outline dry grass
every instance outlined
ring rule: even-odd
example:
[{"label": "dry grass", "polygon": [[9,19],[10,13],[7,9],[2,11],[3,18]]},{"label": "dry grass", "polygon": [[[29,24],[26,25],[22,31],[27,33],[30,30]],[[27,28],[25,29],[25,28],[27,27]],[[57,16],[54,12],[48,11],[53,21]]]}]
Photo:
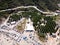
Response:
[{"label": "dry grass", "polygon": [[60,16],[56,16],[56,20],[60,20]]},{"label": "dry grass", "polygon": [[26,21],[26,19],[25,19],[17,25],[16,28],[19,32],[23,31],[25,27]]},{"label": "dry grass", "polygon": [[46,40],[45,38],[41,37],[38,38],[43,42],[47,41]]}]

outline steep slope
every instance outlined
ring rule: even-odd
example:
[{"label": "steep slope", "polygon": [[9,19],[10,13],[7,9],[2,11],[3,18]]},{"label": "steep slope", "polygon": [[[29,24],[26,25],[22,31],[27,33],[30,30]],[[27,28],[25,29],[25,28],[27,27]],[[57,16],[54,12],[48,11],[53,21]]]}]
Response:
[{"label": "steep slope", "polygon": [[12,8],[17,6],[26,5],[24,6],[32,5],[36,5],[38,8],[46,11],[49,10],[55,11],[56,10],[60,8],[56,5],[59,3],[60,3],[60,0],[0,0],[0,10],[8,8]]}]

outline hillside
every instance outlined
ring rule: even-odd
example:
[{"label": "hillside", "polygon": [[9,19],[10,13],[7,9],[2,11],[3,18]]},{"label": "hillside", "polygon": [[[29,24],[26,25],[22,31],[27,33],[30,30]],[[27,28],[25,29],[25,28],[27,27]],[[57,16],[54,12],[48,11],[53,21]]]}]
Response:
[{"label": "hillside", "polygon": [[45,11],[49,10],[54,11],[60,8],[56,5],[59,3],[60,3],[60,0],[0,0],[0,10],[5,9],[11,8],[23,5],[26,6],[31,5],[35,5],[36,6],[40,9]]}]

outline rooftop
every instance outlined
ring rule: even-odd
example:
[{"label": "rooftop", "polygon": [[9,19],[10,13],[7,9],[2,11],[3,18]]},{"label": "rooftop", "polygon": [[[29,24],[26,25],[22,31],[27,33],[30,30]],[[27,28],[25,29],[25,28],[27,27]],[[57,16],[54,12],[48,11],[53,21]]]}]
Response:
[{"label": "rooftop", "polygon": [[33,24],[30,18],[28,19],[27,20],[25,30],[34,30]]}]

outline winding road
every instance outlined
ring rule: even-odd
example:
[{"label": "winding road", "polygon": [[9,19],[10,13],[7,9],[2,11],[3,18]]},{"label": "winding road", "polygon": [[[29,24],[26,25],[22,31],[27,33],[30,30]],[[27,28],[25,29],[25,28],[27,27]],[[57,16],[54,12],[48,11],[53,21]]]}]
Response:
[{"label": "winding road", "polygon": [[39,9],[35,6],[20,6],[18,7],[9,9],[1,10],[0,11],[1,12],[7,11],[14,10],[21,8],[30,8],[30,7],[34,8],[40,12],[43,13],[43,11]]}]

